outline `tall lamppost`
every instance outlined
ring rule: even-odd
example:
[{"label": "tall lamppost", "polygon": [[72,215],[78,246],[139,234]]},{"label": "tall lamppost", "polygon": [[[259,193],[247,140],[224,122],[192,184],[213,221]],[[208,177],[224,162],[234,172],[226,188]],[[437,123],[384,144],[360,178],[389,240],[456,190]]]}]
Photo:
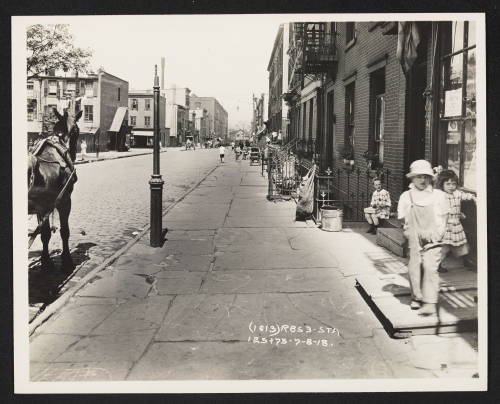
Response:
[{"label": "tall lamppost", "polygon": [[154,114],[153,118],[154,124],[153,155],[153,173],[149,182],[151,195],[150,212],[150,247],[160,247],[162,243],[162,194],[164,182],[160,173],[160,150],[159,146],[160,136],[159,109],[160,105],[159,98],[160,91],[159,80],[157,73],[157,65],[155,65],[154,89]]}]

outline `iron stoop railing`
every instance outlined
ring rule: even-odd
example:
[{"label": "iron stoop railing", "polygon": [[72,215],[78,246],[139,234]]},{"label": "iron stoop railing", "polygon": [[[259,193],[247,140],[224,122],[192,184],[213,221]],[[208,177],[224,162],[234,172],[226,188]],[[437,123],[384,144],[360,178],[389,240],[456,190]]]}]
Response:
[{"label": "iron stoop railing", "polygon": [[[391,173],[389,169],[375,171],[371,170],[351,169],[339,169],[334,170],[328,169],[322,172],[316,167],[314,186],[314,201],[312,218],[319,223],[321,219],[321,207],[326,206],[334,206],[338,209],[342,209],[344,221],[357,222],[365,221],[364,208],[370,205],[372,192],[372,181],[374,177],[379,177],[387,190]],[[268,200],[297,198],[300,182],[312,166],[312,161],[299,158],[293,154],[274,148],[267,161],[268,189]]]}]

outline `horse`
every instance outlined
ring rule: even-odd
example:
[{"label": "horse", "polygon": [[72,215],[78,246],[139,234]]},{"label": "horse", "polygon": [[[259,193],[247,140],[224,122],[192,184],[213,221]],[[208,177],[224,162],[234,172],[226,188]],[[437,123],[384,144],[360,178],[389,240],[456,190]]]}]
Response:
[{"label": "horse", "polygon": [[79,134],[79,129],[77,123],[81,116],[82,112],[68,114],[66,110],[62,116],[54,107],[54,113],[58,120],[54,126],[53,132],[60,138],[55,141],[47,139],[41,140],[28,154],[28,214],[36,214],[38,221],[43,248],[41,259],[42,267],[46,268],[52,266],[48,246],[51,236],[51,230],[47,216],[56,208],[58,212],[60,221],[60,234],[63,246],[61,257],[62,261],[62,267],[67,270],[74,270],[74,264],[70,253],[69,244],[70,231],[68,222],[71,209],[71,194],[73,190],[73,186],[76,181],[73,164],[76,158],[76,147]]}]

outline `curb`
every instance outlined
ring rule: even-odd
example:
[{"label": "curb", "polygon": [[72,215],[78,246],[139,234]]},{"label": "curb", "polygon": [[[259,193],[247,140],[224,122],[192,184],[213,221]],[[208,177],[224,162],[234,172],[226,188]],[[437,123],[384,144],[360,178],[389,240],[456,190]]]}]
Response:
[{"label": "curb", "polygon": [[[71,288],[64,293],[54,302],[38,315],[34,319],[29,325],[29,337],[33,334],[37,328],[50,318],[53,314],[65,305],[68,300],[72,297],[92,279],[96,274],[104,269],[115,261],[141,239],[147,232],[150,228],[150,224],[147,224],[137,235],[126,244],[83,277]],[[166,216],[171,209],[179,203],[194,190],[213,172],[221,165],[218,164],[213,168],[197,183],[183,194],[174,202],[165,209],[162,215],[162,218]]]},{"label": "curb", "polygon": [[[145,152],[143,153],[138,153],[136,154],[119,156],[99,158],[91,160],[81,161],[76,161],[72,164],[76,165],[85,164],[103,161],[118,159],[125,158],[147,155],[153,154],[153,152]],[[160,153],[164,153],[168,151],[166,150],[161,150]]]}]

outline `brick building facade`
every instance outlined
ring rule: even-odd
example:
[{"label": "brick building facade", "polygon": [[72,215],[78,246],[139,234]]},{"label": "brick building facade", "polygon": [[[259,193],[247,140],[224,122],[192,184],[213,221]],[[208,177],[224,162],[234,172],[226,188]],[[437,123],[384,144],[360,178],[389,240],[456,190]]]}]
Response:
[{"label": "brick building facade", "polygon": [[70,73],[56,72],[28,80],[27,87],[28,140],[32,141],[38,137],[45,136],[51,132],[55,119],[52,110],[55,106],[61,113],[67,106],[68,100],[75,94],[77,101],[77,110],[83,110],[82,118],[79,122],[80,134],[79,140],[85,139],[88,152],[103,151],[120,148],[124,143],[128,125],[127,108],[129,83],[101,69],[95,74],[80,76]]},{"label": "brick building facade", "polygon": [[[153,147],[154,127],[153,115],[154,111],[154,99],[152,89],[145,91],[131,91],[129,95],[129,123],[132,128],[131,143],[131,147]],[[168,141],[165,121],[166,102],[165,97],[160,95],[159,100],[160,141],[162,146],[166,146]]]},{"label": "brick building facade", "polygon": [[[473,22],[380,22],[309,22],[289,24],[289,55],[289,85],[282,94],[289,107],[289,139],[298,155],[311,161],[315,160],[322,172],[330,168],[338,175],[338,190],[336,198],[346,199],[344,209],[354,209],[353,204],[359,197],[358,190],[370,191],[370,179],[384,172],[384,184],[392,195],[394,211],[400,194],[407,189],[408,181],[405,176],[412,161],[425,158],[434,166],[442,165],[455,171],[459,177],[460,188],[475,193],[476,98],[475,81],[476,72],[475,31]],[[475,205],[464,206],[467,217],[464,224],[471,243],[475,245]],[[357,189],[353,192],[353,180]]]}]

